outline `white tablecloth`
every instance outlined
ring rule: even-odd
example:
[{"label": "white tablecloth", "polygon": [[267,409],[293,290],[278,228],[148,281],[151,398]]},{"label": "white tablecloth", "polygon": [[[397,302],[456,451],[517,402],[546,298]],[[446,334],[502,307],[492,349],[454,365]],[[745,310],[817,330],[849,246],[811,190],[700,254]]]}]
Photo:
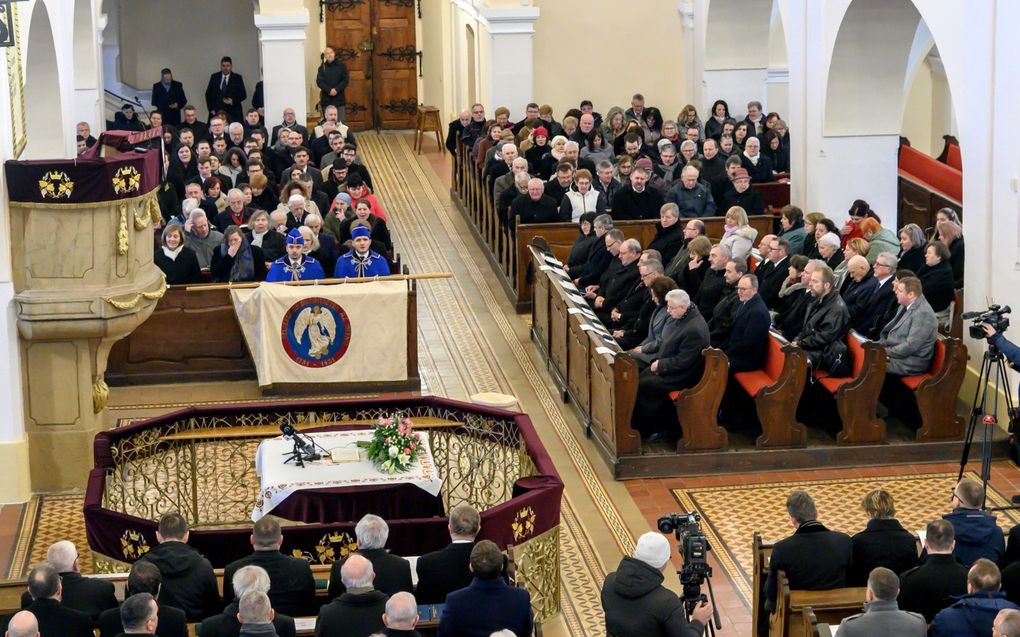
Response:
[{"label": "white tablecloth", "polygon": [[[285,458],[293,449],[293,442],[280,437],[263,441],[259,446],[256,455],[256,471],[260,478],[260,489],[252,514],[253,521],[257,521],[292,494],[300,490],[411,483],[435,497],[439,494],[442,481],[435,467],[429,445],[428,432],[420,432],[422,444],[418,460],[409,471],[390,475],[379,471],[367,457],[367,450],[359,449],[361,458],[359,462],[334,463],[328,458],[305,463],[304,469],[291,462],[284,465]],[[372,434],[371,430],[306,434],[328,451],[337,448],[354,448],[357,441],[370,441]]]}]

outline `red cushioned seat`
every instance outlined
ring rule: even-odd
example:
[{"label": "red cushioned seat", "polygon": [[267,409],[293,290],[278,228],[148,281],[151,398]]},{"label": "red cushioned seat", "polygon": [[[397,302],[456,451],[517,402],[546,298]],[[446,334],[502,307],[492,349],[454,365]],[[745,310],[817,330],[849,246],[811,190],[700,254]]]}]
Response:
[{"label": "red cushioned seat", "polygon": [[756,396],[760,390],[772,384],[775,380],[770,378],[767,373],[761,370],[754,370],[756,371],[741,372],[734,375],[734,378],[743,389],[752,397]]},{"label": "red cushioned seat", "polygon": [[765,361],[762,370],[736,373],[733,377],[749,395],[753,397],[763,388],[774,384],[781,374],[785,361],[785,355],[782,351],[782,346],[779,340],[770,335],[768,348]]},{"label": "red cushioned seat", "polygon": [[680,390],[670,392],[669,396],[671,400],[675,402],[680,395]]},{"label": "red cushioned seat", "polygon": [[851,365],[852,375],[847,377],[837,378],[829,376],[827,372],[821,371],[814,372],[814,376],[822,386],[826,388],[830,393],[835,394],[842,385],[858,377],[862,371],[864,360],[864,352],[862,342],[851,333],[846,338]]},{"label": "red cushioned seat", "polygon": [[900,380],[911,390],[916,390],[920,383],[926,379],[931,378],[940,371],[945,361],[946,351],[946,347],[943,340],[939,337],[936,341],[932,359],[931,369],[925,373],[913,376],[904,377]]}]

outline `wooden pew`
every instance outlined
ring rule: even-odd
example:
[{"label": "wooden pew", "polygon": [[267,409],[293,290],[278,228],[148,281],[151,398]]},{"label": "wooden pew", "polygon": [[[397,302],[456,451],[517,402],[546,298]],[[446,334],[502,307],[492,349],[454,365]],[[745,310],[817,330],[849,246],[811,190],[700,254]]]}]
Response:
[{"label": "wooden pew", "polygon": [[852,330],[846,337],[852,372],[851,377],[837,378],[829,376],[827,372],[818,371],[813,374],[819,385],[835,398],[838,412],[842,422],[842,429],[837,435],[837,444],[870,444],[883,442],[886,434],[886,421],[877,416],[877,404],[885,377],[886,359],[884,349],[877,343],[864,339]]},{"label": "wooden pew", "polygon": [[[550,287],[552,283],[548,276],[537,276],[532,289],[532,319],[531,336],[538,346],[544,357],[548,360],[550,347],[550,306],[551,292]],[[537,272],[539,267],[545,264],[544,258],[545,250],[542,245],[544,242],[537,238],[529,248],[533,270]]]},{"label": "wooden pew", "polygon": [[754,399],[757,415],[762,427],[762,433],[756,440],[756,448],[778,448],[805,447],[807,442],[805,425],[796,420],[796,411],[807,380],[807,357],[803,350],[790,344],[779,334],[770,332],[768,349],[764,366],[761,370],[736,373],[733,378],[743,390]]},{"label": "wooden pew", "polygon": [[683,435],[677,444],[677,452],[724,450],[728,448],[728,432],[718,424],[717,416],[728,379],[728,359],[723,351],[709,346],[703,350],[704,370],[700,381],[692,388],[673,392],[669,395],[676,405],[677,415]]},{"label": "wooden pew", "polygon": [[962,218],[962,172],[949,164],[937,160],[910,147],[909,139],[901,138],[898,160],[898,208],[899,227],[914,222],[922,228],[934,227],[935,217],[938,210],[945,207],[953,208]]},{"label": "wooden pew", "polygon": [[805,627],[805,637],[832,637],[832,629],[829,624],[819,622],[813,609],[809,607],[802,610],[803,623]]},{"label": "wooden pew", "polygon": [[951,440],[960,438],[963,433],[964,422],[962,417],[956,414],[956,401],[966,372],[967,354],[966,346],[958,339],[938,336],[930,370],[923,374],[901,378],[901,382],[913,392],[922,424],[915,437],[919,441]]},{"label": "wooden pew", "polygon": [[778,215],[780,211],[784,206],[789,205],[791,199],[789,182],[767,182],[763,183],[752,184],[752,187],[756,189],[762,194],[762,198],[766,208],[766,214],[773,215]]},{"label": "wooden pew", "polygon": [[[531,299],[531,288],[533,274],[527,266],[530,262],[528,247],[535,237],[542,237],[558,260],[566,262],[572,245],[578,234],[577,223],[549,223],[545,224],[523,224],[516,227],[515,243],[511,246],[512,260],[523,266],[518,268],[512,268],[516,273],[512,280],[517,311],[526,312]],[[648,245],[655,236],[657,220],[628,221],[615,222],[614,227],[621,230],[627,238],[635,238],[644,246]],[[724,217],[702,218],[705,223],[707,236],[715,243],[722,238],[724,230]],[[759,237],[772,232],[774,219],[770,215],[751,216],[748,223],[758,231]]]},{"label": "wooden pew", "polygon": [[765,607],[765,584],[768,574],[769,560],[774,543],[763,539],[761,532],[755,531],[752,537],[752,637],[760,637],[758,628],[766,612]]},{"label": "wooden pew", "polygon": [[770,618],[770,637],[797,637],[811,635],[811,625],[804,622],[805,610],[810,609],[816,620],[837,625],[846,617],[862,612],[866,591],[865,587],[843,588],[821,591],[791,590],[784,572],[780,571],[777,576],[778,587],[777,608]]},{"label": "wooden pew", "polygon": [[[640,433],[631,428],[631,420],[636,399],[639,373],[635,361],[618,347],[608,346],[617,354],[601,353],[595,350],[597,344],[593,342],[590,351],[589,367],[590,389],[590,430],[606,455],[612,460],[627,455],[639,455],[641,451]],[[589,331],[589,339],[594,341],[597,337]]]},{"label": "wooden pew", "polygon": [[591,398],[590,359],[595,347],[605,345],[604,341],[594,332],[582,327],[592,323],[581,314],[574,314],[569,316],[568,326],[567,355],[567,392],[580,412],[586,427],[586,434],[590,435]]}]

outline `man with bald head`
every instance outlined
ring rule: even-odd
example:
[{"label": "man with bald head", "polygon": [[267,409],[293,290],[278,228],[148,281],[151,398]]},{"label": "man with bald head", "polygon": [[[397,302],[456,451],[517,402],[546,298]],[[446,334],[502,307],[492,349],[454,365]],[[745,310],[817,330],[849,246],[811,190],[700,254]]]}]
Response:
[{"label": "man with bald head", "polygon": [[595,119],[593,113],[583,113],[579,119],[578,123],[578,127],[570,138],[571,140],[583,145],[587,142],[588,134],[594,129],[595,123]]},{"label": "man with bald head", "polygon": [[365,637],[382,630],[384,626],[382,618],[385,611],[388,595],[375,589],[373,585],[375,574],[372,563],[365,557],[355,553],[344,562],[341,571],[341,578],[346,589],[344,593],[321,607],[316,624],[315,637]]},{"label": "man with bald head", "polygon": [[1013,609],[1002,609],[996,616],[993,622],[993,626],[992,637],[1020,637],[1020,611]]},{"label": "man with bald head", "polygon": [[503,196],[506,191],[514,186],[516,175],[528,172],[528,162],[524,157],[518,156],[510,163],[510,171],[496,179],[493,183],[493,200],[498,211]]},{"label": "man with bald head", "polygon": [[[264,568],[250,565],[239,569],[232,578],[231,582],[235,597],[234,601],[226,606],[223,612],[204,619],[201,624],[201,637],[239,637],[242,633],[242,621],[240,615],[240,600],[252,592],[267,594],[270,589],[270,579]],[[277,637],[296,637],[295,618],[274,611],[272,621]]]},{"label": "man with bald head", "polygon": [[541,179],[533,178],[528,181],[527,192],[516,197],[511,205],[509,219],[511,231],[515,233],[516,223],[524,224],[545,223],[551,223],[559,220],[559,207],[557,202],[545,194],[545,184]]},{"label": "man with bald head", "polygon": [[250,541],[254,550],[251,555],[228,564],[224,570],[223,597],[226,602],[234,601],[235,593],[231,583],[234,573],[244,566],[255,565],[265,569],[270,578],[271,586],[269,595],[275,609],[285,615],[296,616],[311,615],[318,607],[315,598],[315,582],[308,561],[304,559],[283,554],[280,550],[284,539],[279,521],[274,516],[266,516],[254,523]]},{"label": "man with bald head", "polygon": [[[61,603],[66,607],[89,614],[93,622],[97,621],[100,614],[104,611],[118,606],[112,582],[83,577],[80,573],[77,548],[71,541],[63,540],[55,543],[47,550],[47,561],[59,572],[62,588]],[[31,596],[27,592],[22,595],[22,608],[27,607],[31,602]]]},{"label": "man with bald head", "polygon": [[417,602],[412,594],[404,592],[394,595],[386,604],[383,619],[385,626],[383,634],[389,637],[419,637],[420,633],[414,630],[418,622]]},{"label": "man with bald head", "polygon": [[864,255],[855,255],[848,260],[847,273],[841,287],[840,292],[847,306],[852,321],[858,316],[866,312],[879,283],[872,272],[872,268]]},{"label": "man with bald head", "polygon": [[[61,579],[53,565],[45,562],[32,569],[28,578],[28,588],[32,601],[24,610],[34,616],[38,623],[38,631],[42,637],[94,637],[93,623],[88,614],[70,608],[61,603],[62,596]],[[3,630],[9,633],[13,617],[9,617],[4,620]],[[30,623],[23,615],[19,620],[19,624]]]},{"label": "man with bald head", "polygon": [[8,637],[40,637],[39,628],[37,619],[30,611],[20,611],[12,617],[5,635]]}]

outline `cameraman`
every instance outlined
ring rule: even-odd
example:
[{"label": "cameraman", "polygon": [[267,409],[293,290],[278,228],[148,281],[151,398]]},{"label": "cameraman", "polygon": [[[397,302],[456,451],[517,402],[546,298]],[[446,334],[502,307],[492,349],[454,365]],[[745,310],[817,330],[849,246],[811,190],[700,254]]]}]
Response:
[{"label": "cameraman", "polygon": [[1020,347],[1005,338],[1003,334],[997,332],[993,326],[987,323],[982,323],[982,327],[989,342],[1000,350],[1009,362],[1012,367],[1020,372]]},{"label": "cameraman", "polygon": [[693,610],[690,622],[686,616],[683,603],[675,593],[662,586],[664,579],[662,572],[670,562],[670,542],[660,533],[648,532],[639,538],[633,557],[625,556],[616,571],[606,577],[601,595],[606,624],[606,632],[609,637],[696,637],[702,635],[713,615],[711,602],[703,601]]}]

